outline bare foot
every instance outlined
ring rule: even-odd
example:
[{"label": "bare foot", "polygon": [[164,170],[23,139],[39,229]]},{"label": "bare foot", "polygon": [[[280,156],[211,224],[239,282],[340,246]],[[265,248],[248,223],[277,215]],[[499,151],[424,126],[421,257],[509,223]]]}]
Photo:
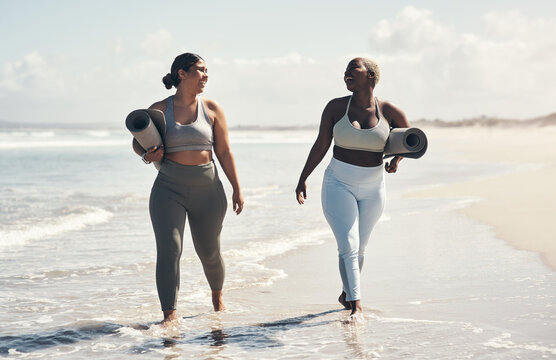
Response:
[{"label": "bare foot", "polygon": [[343,305],[346,310],[351,310],[351,305],[350,303],[346,301],[346,294],[343,290],[341,294],[338,299],[338,300],[341,305]]},{"label": "bare foot", "polygon": [[174,322],[177,318],[176,310],[164,310],[163,312],[164,316],[164,319],[161,323],[162,326],[168,326]]},{"label": "bare foot", "polygon": [[222,295],[222,290],[214,291],[213,289],[212,294],[212,300],[213,306],[215,311],[221,311],[226,310],[226,308],[223,302]]},{"label": "bare foot", "polygon": [[345,320],[342,322],[345,324],[352,324],[364,322],[365,319],[364,318],[362,312],[358,312],[358,313],[351,315]]},{"label": "bare foot", "polygon": [[353,301],[349,301],[352,311],[350,315],[353,316],[357,316],[362,315],[362,308],[360,302],[360,300],[357,300]]},{"label": "bare foot", "polygon": [[357,301],[349,301],[352,311],[350,315],[344,322],[344,323],[349,324],[360,322],[364,320],[362,308],[360,304],[360,300],[355,300]]}]

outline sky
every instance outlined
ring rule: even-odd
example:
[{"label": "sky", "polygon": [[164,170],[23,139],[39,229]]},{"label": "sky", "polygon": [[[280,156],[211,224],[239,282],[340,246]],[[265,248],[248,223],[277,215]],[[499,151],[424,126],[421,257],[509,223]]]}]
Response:
[{"label": "sky", "polygon": [[168,72],[174,58],[184,52],[195,52],[206,60],[210,77],[203,96],[216,100],[224,109],[229,126],[295,126],[318,125],[324,107],[329,100],[349,94],[343,82],[343,72],[350,59],[359,56],[372,57],[381,67],[381,77],[374,94],[399,106],[411,121],[424,118],[451,121],[480,116],[521,119],[545,115],[556,112],[556,0],[384,1],[335,0],[227,1],[208,0],[186,1],[99,0],[91,1],[56,0],[48,1],[0,0],[0,120],[21,123],[75,123],[81,126],[122,126],[126,115],[134,109],[144,108],[174,93],[163,86],[161,79]]}]

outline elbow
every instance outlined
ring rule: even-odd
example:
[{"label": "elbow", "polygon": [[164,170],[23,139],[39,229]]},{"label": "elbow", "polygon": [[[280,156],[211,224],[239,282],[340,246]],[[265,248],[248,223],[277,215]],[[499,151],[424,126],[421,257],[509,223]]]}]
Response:
[{"label": "elbow", "polygon": [[232,157],[232,154],[230,149],[221,150],[215,149],[214,148],[214,152],[216,156],[220,162],[229,158]]},{"label": "elbow", "polygon": [[411,124],[406,120],[402,121],[398,121],[391,124],[391,126],[393,129],[396,128],[410,128],[411,126]]},{"label": "elbow", "polygon": [[314,145],[314,147],[313,148],[316,153],[323,156],[327,153],[328,149],[330,148],[331,142],[317,141]]}]

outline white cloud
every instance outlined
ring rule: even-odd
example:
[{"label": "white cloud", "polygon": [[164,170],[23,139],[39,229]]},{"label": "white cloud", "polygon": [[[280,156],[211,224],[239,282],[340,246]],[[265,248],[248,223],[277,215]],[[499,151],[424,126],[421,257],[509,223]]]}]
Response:
[{"label": "white cloud", "polygon": [[124,49],[123,40],[119,37],[112,40],[111,44],[111,48],[114,53],[117,54],[122,54],[124,53]]},{"label": "white cloud", "polygon": [[452,35],[449,28],[434,21],[432,15],[431,11],[409,6],[400,11],[393,20],[381,20],[375,27],[371,34],[371,51],[378,50],[393,54],[427,50],[439,46],[444,46],[449,40]]},{"label": "white cloud", "polygon": [[258,66],[262,65],[281,66],[285,66],[305,64],[315,64],[315,59],[308,57],[302,55],[296,52],[292,52],[283,56],[274,57],[258,58],[238,58],[227,61],[222,58],[215,58],[215,65],[226,65],[230,63],[240,66],[246,65],[247,66]]},{"label": "white cloud", "polygon": [[538,115],[554,111],[553,103],[549,99],[556,99],[556,73],[553,69],[553,60],[556,56],[556,19],[531,19],[517,11],[490,13],[483,15],[483,26],[472,33],[457,32],[436,19],[430,11],[406,7],[392,20],[383,20],[370,34],[370,48],[383,69],[383,82],[379,86],[394,100],[398,99],[412,108],[410,113],[433,117],[437,116],[454,119],[482,114],[515,117]]},{"label": "white cloud", "polygon": [[119,118],[129,109],[148,106],[156,100],[153,95],[164,88],[161,79],[168,64],[126,54],[118,58],[109,58],[104,62],[91,66],[86,56],[79,58],[48,58],[38,53],[33,52],[16,61],[4,63],[0,68],[0,118],[12,121],[32,122],[41,119],[53,122],[68,122],[91,123],[100,121],[106,123]]},{"label": "white cloud", "polygon": [[56,70],[53,65],[37,52],[31,52],[19,60],[3,64],[0,74],[0,94],[4,95],[11,92],[28,92],[31,94],[39,96],[49,96],[53,91],[57,91],[63,88],[65,83]]},{"label": "white cloud", "polygon": [[167,70],[168,66],[161,61],[157,60],[142,60],[137,62],[129,64],[130,65],[121,69],[121,73],[119,75],[124,78],[122,79],[130,85],[137,85],[150,80],[154,75],[161,78],[167,73],[162,73],[162,69]]},{"label": "white cloud", "polygon": [[[205,53],[209,69],[209,82],[206,95],[223,104],[231,126],[241,124],[278,125],[295,125],[318,124],[322,109],[331,98],[348,95],[342,80],[346,63],[355,56],[365,56],[365,52],[378,61],[382,69],[381,81],[377,89],[377,96],[391,100],[400,105],[411,120],[420,117],[454,119],[484,114],[517,117],[526,117],[554,112],[556,74],[552,64],[556,54],[556,41],[552,36],[556,31],[556,20],[551,18],[531,19],[516,11],[484,14],[481,27],[467,32],[456,31],[428,10],[407,7],[390,19],[381,20],[370,32],[368,43],[362,43],[360,52],[348,54],[330,52],[330,57],[314,58],[303,53],[293,52],[274,57],[230,58],[219,52],[218,57]],[[28,121],[40,114],[56,114],[56,121],[98,121],[100,110],[106,122],[111,117],[118,119],[131,109],[146,106],[171,94],[161,83],[162,76],[167,73],[173,58],[179,51],[172,47],[174,36],[165,29],[144,35],[143,40],[132,42],[116,38],[107,49],[110,55],[91,58],[90,53],[51,57],[35,52],[31,52],[17,60],[0,64],[0,117],[16,121]],[[30,104],[22,111],[22,103]]]},{"label": "white cloud", "polygon": [[208,59],[209,77],[206,96],[216,99],[223,107],[227,115],[230,126],[238,125],[283,126],[318,124],[322,110],[328,101],[335,96],[341,96],[346,93],[343,83],[343,69],[348,61],[333,59],[318,60],[300,53],[293,52],[281,56],[254,58],[236,58],[228,59],[220,58]]},{"label": "white cloud", "polygon": [[155,55],[159,54],[164,53],[169,50],[172,46],[173,42],[173,36],[168,30],[160,29],[152,33],[148,34],[142,42],[141,45],[142,50],[149,55]]}]

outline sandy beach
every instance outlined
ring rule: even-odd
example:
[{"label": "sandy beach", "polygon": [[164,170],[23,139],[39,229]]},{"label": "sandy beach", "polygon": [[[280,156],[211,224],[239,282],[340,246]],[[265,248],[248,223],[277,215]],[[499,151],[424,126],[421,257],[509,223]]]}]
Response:
[{"label": "sandy beach", "polygon": [[[556,127],[540,127],[530,126],[522,128],[478,127],[469,127],[445,128],[434,127],[422,128],[427,134],[429,141],[429,151],[440,154],[459,163],[463,162],[493,164],[508,164],[510,169],[501,175],[494,175],[441,186],[435,186],[404,194],[404,198],[417,200],[455,198],[469,199],[472,203],[456,211],[475,221],[491,227],[498,238],[509,243],[513,248],[538,253],[545,265],[556,271],[556,225],[552,220],[556,207],[556,193],[550,186],[556,182],[556,153],[550,148],[556,136]],[[311,249],[299,249],[295,252],[269,259],[267,266],[286,269],[287,279],[276,282],[271,288],[251,289],[249,297],[254,305],[271,297],[273,302],[265,304],[280,308],[287,308],[294,314],[305,311],[316,311],[325,310],[335,306],[335,299],[339,293],[341,285],[335,261],[337,257],[336,245],[330,233],[321,245]],[[386,241],[391,235],[386,225],[378,225],[379,242]],[[374,275],[370,274],[362,278],[371,293],[375,292],[377,284],[368,278]],[[375,258],[376,244],[371,243],[366,257]],[[415,165],[418,161],[408,159],[400,165],[403,172],[410,172],[405,169],[408,161]],[[367,310],[373,312],[372,301],[376,300],[373,294]],[[318,269],[317,275],[307,269]],[[318,186],[319,179],[314,179],[314,185]],[[394,219],[397,224],[402,219]],[[407,176],[403,173],[394,176]]]},{"label": "sandy beach", "polygon": [[[396,174],[386,174],[387,200],[384,214],[375,228],[367,247],[361,282],[364,321],[346,325],[349,314],[336,302],[341,290],[336,241],[321,211],[320,196],[322,179],[329,157],[320,164],[308,180],[308,201],[301,207],[294,199],[295,180],[316,134],[305,131],[263,131],[231,133],[247,206],[242,216],[227,215],[221,241],[226,266],[225,301],[228,311],[213,313],[207,282],[186,229],[181,265],[180,295],[178,301],[179,325],[169,330],[157,325],[161,317],[155,282],[155,245],[148,212],[148,197],[156,172],[138,160],[129,149],[129,134],[120,132],[37,130],[5,132],[0,138],[4,147],[18,149],[12,158],[1,158],[12,175],[1,179],[0,265],[5,269],[0,281],[0,354],[34,358],[79,359],[161,358],[262,359],[428,359],[511,358],[534,359],[556,355],[554,306],[556,273],[541,262],[538,253],[549,254],[551,191],[545,191],[554,176],[554,160],[549,152],[554,128],[502,130],[482,128],[448,129],[426,129],[430,144],[429,151],[421,160],[404,160]],[[509,152],[504,148],[509,143],[523,144],[528,150]],[[522,240],[533,233],[539,244]],[[523,212],[512,219],[511,208]],[[525,246],[538,252],[516,250]],[[516,242],[512,248],[505,240]]]},{"label": "sandy beach", "polygon": [[551,269],[556,270],[556,224],[553,219],[556,208],[556,191],[552,188],[556,180],[556,153],[552,147],[556,138],[556,127],[532,127],[499,128],[476,127],[448,128],[431,128],[425,129],[430,140],[430,146],[436,148],[435,152],[443,152],[450,158],[491,164],[504,163],[516,164],[516,171],[509,174],[433,188],[413,193],[408,196],[422,198],[446,198],[465,197],[479,200],[460,211],[466,215],[482,223],[492,226],[498,237],[507,241],[517,249],[537,252]]}]

